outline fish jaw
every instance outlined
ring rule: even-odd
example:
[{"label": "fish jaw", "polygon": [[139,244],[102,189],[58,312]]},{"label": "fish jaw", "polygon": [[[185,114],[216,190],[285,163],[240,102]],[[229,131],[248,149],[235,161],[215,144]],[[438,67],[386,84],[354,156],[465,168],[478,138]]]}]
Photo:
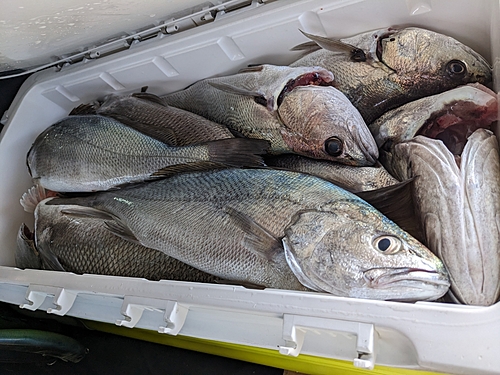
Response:
[{"label": "fish jaw", "polygon": [[[283,139],[294,153],[316,159],[328,160],[354,166],[371,166],[376,163],[378,156],[378,149],[374,139],[360,114],[343,93],[332,87],[307,86],[295,88],[292,92],[285,96],[278,110],[278,116],[285,127],[282,132]],[[332,152],[327,145],[333,139],[338,140],[341,144],[339,152]]]},{"label": "fish jaw", "polygon": [[[413,268],[373,268],[363,272],[363,278],[369,287],[379,291],[381,297],[384,295],[386,289],[393,288],[400,288],[404,290],[402,294],[405,298],[389,298],[387,299],[402,301],[413,300],[415,291],[420,300],[434,300],[444,295],[448,290],[450,286],[450,282],[448,274],[444,269],[438,270],[433,270]],[[425,298],[425,291],[428,291],[429,297]]]},{"label": "fish jaw", "polygon": [[[449,287],[448,274],[441,261],[424,246],[363,201],[352,200],[329,208],[329,212],[310,211],[301,213],[285,231],[285,236],[282,241],[287,262],[299,281],[312,290],[330,293],[337,296],[385,300],[403,300],[408,301],[437,299],[446,293]],[[392,242],[387,252],[383,252],[376,248],[380,239]]]}]

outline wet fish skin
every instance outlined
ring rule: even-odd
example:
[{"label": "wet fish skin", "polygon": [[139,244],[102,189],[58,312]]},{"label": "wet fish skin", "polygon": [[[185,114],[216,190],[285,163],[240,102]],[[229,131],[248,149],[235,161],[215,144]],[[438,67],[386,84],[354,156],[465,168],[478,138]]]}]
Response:
[{"label": "wet fish skin", "polygon": [[[47,204],[73,204],[83,206],[67,214],[79,216],[88,215],[114,221],[107,224],[111,231],[118,235],[162,251],[199,269],[222,278],[247,282],[267,287],[297,290],[312,289],[351,297],[404,300],[431,299],[439,297],[448,290],[448,278],[441,262],[421,244],[356,196],[322,179],[304,174],[274,170],[252,169],[229,169],[179,175],[139,186],[77,198],[54,198]],[[399,250],[388,255],[374,246]]]},{"label": "wet fish skin", "polygon": [[44,188],[59,192],[84,192],[104,190],[125,184],[143,181],[190,168],[208,168],[243,165],[262,166],[262,158],[255,154],[263,154],[268,146],[265,141],[242,139],[224,139],[193,146],[177,147],[170,146],[131,128],[113,119],[98,115],[90,116],[69,116],[54,124],[39,135],[27,155],[27,162],[30,174]]},{"label": "wet fish skin", "polygon": [[498,118],[498,109],[497,95],[489,89],[479,84],[468,84],[442,93],[419,99],[387,112],[369,126],[378,146],[387,150],[394,144],[409,140],[419,134],[427,135],[431,138],[441,138],[452,152],[460,156],[466,140],[478,127],[487,128]]},{"label": "wet fish skin", "polygon": [[[234,132],[250,138],[262,138],[271,142],[271,154],[294,153],[314,158],[334,161],[350,165],[374,165],[378,155],[378,151],[364,121],[356,110],[343,94],[329,86],[333,80],[333,75],[325,69],[306,67],[296,68],[268,65],[262,65],[230,76],[211,78],[199,81],[185,89],[162,97],[167,104],[196,113],[211,120],[225,125]],[[341,148],[332,150],[327,147],[332,144]]]},{"label": "wet fish skin", "polygon": [[104,221],[92,218],[76,218],[63,214],[64,209],[71,209],[71,206],[54,206],[46,205],[47,199],[38,204],[35,210],[35,228],[34,233],[29,233],[34,238],[30,240],[27,235],[29,230],[23,223],[18,236],[18,248],[15,255],[30,253],[24,249],[28,246],[35,261],[30,263],[16,261],[16,265],[21,268],[32,268],[71,272],[79,274],[83,273],[144,278],[151,280],[178,280],[198,282],[216,282],[217,278],[187,265],[158,251],[124,240],[112,234],[107,228]]},{"label": "wet fish skin", "polygon": [[335,87],[344,93],[359,111],[368,125],[389,110],[411,101],[451,89],[460,85],[475,82],[488,86],[492,81],[491,68],[487,61],[475,51],[454,39],[445,35],[421,28],[411,27],[400,29],[382,29],[339,40],[364,50],[367,57],[366,61],[356,61],[344,51],[331,51],[323,49],[313,52],[294,62],[289,66],[320,66],[332,71],[335,77]]},{"label": "wet fish skin", "polygon": [[417,211],[423,226],[428,247],[443,261],[450,274],[451,284],[451,292],[460,303],[487,306],[494,304],[500,298],[500,229],[498,225],[500,208],[500,163],[497,138],[488,130],[478,129],[470,136],[457,165],[456,159],[441,141],[422,136],[394,145],[392,152],[392,162],[395,168],[403,174],[420,176],[415,181],[414,193]]},{"label": "wet fish skin", "polygon": [[373,190],[393,185],[400,182],[395,178],[381,165],[373,167],[355,167],[327,161],[307,158],[297,155],[279,155],[265,158],[266,164],[271,167],[281,168],[293,171],[314,175],[334,183],[340,187],[354,193],[362,191]]},{"label": "wet fish skin", "polygon": [[224,126],[204,118],[191,112],[163,104],[161,99],[152,94],[139,93],[130,95],[109,95],[96,110],[96,113],[107,117],[111,117],[148,135],[174,146],[183,146],[202,143],[220,139],[234,138],[233,134]]}]

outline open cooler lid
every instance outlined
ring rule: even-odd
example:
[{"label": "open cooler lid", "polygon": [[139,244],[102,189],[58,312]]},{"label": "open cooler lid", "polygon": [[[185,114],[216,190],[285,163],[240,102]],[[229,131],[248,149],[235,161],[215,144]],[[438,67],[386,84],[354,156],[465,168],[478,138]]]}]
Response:
[{"label": "open cooler lid", "polygon": [[63,2],[20,0],[3,4],[3,15],[9,17],[0,17],[0,76],[11,76],[15,74],[24,74],[53,66],[59,67],[86,59],[92,59],[129,48],[132,44],[162,34],[171,34],[201,25],[213,21],[217,12],[228,12],[250,4],[252,0],[173,0],[169,1],[151,0],[146,3],[133,0],[68,0]]}]

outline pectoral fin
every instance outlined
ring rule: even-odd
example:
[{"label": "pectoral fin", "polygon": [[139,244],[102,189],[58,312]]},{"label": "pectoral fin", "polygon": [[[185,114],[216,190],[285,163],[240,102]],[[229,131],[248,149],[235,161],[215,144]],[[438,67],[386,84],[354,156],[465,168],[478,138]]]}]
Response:
[{"label": "pectoral fin", "polygon": [[230,217],[235,225],[239,227],[245,234],[243,241],[244,247],[253,253],[267,260],[272,261],[275,256],[283,253],[283,247],[281,241],[277,238],[265,228],[256,222],[249,216],[228,206],[226,206],[224,210]]},{"label": "pectoral fin", "polygon": [[315,35],[299,30],[303,34],[307,37],[315,42],[320,46],[325,49],[334,52],[341,52],[349,55],[352,61],[361,62],[366,61],[366,55],[364,51],[354,46],[340,41],[340,40],[323,37]]},{"label": "pectoral fin", "polygon": [[239,87],[225,83],[221,82],[214,82],[208,81],[208,84],[213,87],[221,91],[231,94],[243,96],[258,97],[264,97],[264,94],[260,92],[254,91],[249,90],[242,87]]}]

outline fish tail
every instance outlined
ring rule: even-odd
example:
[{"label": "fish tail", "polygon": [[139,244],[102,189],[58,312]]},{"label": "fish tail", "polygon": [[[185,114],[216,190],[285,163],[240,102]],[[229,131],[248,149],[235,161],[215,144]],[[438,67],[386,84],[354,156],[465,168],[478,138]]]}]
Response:
[{"label": "fish tail", "polygon": [[21,196],[20,203],[26,212],[33,213],[37,205],[46,198],[53,197],[57,196],[57,193],[50,190],[44,189],[40,184],[36,184]]},{"label": "fish tail", "polygon": [[241,138],[232,138],[228,139],[217,140],[206,143],[208,148],[209,158],[211,162],[219,163],[233,167],[254,167],[265,166],[265,165],[262,155],[266,154],[270,147],[269,141],[259,139]]}]

